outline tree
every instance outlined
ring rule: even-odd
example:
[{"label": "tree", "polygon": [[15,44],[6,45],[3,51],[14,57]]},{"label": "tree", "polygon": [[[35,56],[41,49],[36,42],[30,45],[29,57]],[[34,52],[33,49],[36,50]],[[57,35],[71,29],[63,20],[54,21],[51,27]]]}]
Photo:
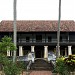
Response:
[{"label": "tree", "polygon": [[60,56],[60,50],[59,46],[61,45],[59,45],[60,39],[60,25],[61,13],[61,0],[59,0],[59,11],[58,20],[58,24],[57,37],[57,45],[56,54],[56,58],[59,58]]},{"label": "tree", "polygon": [[[21,69],[17,64],[18,63],[13,63],[11,59],[10,61],[7,56],[4,54],[8,51],[6,50],[14,51],[12,50],[16,50],[16,45],[15,47],[13,41],[12,43],[12,38],[8,37],[9,36],[4,36],[1,41],[0,44],[0,67],[3,73],[3,70],[5,74],[5,75],[20,75]],[[4,74],[3,74],[3,75],[4,75]]]},{"label": "tree", "polygon": [[14,51],[12,50],[16,50],[16,48],[13,43],[12,40],[13,39],[7,36],[4,36],[1,41],[0,44],[0,53],[3,54],[7,52],[7,50]]},{"label": "tree", "polygon": [[[14,9],[13,15],[14,19],[13,23],[14,31],[14,36],[13,34],[14,38],[14,45],[16,46],[17,37],[17,33],[16,20],[16,16],[17,18],[16,12],[16,8],[17,0],[14,0],[13,5],[13,11]],[[13,60],[13,64],[16,60],[16,51],[14,49]]]}]

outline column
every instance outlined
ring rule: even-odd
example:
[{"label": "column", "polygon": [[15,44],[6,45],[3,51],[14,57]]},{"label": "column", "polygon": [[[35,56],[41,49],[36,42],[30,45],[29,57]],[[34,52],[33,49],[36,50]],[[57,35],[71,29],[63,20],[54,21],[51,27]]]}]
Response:
[{"label": "column", "polygon": [[[36,46],[31,46],[31,52],[34,52],[34,47]],[[34,60],[35,56],[31,55],[32,57],[31,61],[32,59],[32,63],[34,63]]]},{"label": "column", "polygon": [[71,46],[68,46],[68,55],[72,55],[72,53]]},{"label": "column", "polygon": [[10,50],[7,50],[7,56],[10,56]]},{"label": "column", "polygon": [[22,46],[19,46],[19,56],[23,56],[23,53]]},{"label": "column", "polygon": [[48,46],[44,46],[44,58],[48,58]]},{"label": "column", "polygon": [[65,47],[65,56],[67,56],[67,49]]},{"label": "column", "polygon": [[10,56],[13,56],[13,51],[11,51],[10,54]]},{"label": "column", "polygon": [[[59,45],[59,49],[58,54],[60,58],[60,47]],[[56,50],[57,50],[57,46],[56,45]],[[57,51],[56,51],[56,52],[57,52]]]},{"label": "column", "polygon": [[36,46],[31,46],[31,52],[34,52],[34,47]]}]

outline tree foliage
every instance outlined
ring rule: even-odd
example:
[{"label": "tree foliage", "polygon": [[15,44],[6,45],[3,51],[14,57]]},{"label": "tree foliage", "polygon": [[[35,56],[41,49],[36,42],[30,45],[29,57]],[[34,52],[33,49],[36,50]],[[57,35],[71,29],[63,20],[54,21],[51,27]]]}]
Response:
[{"label": "tree foliage", "polygon": [[5,52],[8,50],[12,51],[17,49],[16,48],[13,43],[12,40],[13,39],[7,36],[4,36],[1,41],[0,44],[0,53],[4,53]]},{"label": "tree foliage", "polygon": [[13,43],[12,40],[13,39],[7,36],[4,36],[1,41],[0,44],[0,66],[2,69],[3,72],[4,70],[5,75],[20,75],[21,69],[17,64],[18,63],[13,63],[11,59],[10,61],[8,58],[4,53],[6,53],[8,49],[9,50],[11,51],[16,50],[16,48]]}]

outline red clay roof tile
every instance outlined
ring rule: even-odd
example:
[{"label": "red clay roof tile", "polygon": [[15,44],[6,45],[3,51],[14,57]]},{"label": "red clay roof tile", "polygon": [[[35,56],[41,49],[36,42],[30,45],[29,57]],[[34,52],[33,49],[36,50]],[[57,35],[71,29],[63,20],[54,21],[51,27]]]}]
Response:
[{"label": "red clay roof tile", "polygon": [[[55,21],[49,20],[19,20],[21,21],[17,21],[17,31],[20,32],[37,32],[50,31],[57,31],[58,25],[58,21],[54,20]],[[75,31],[75,22],[72,20],[62,20],[60,26],[60,31],[64,32],[65,31],[66,32]],[[0,32],[13,32],[13,21],[8,20],[10,21],[6,20],[5,21],[1,21],[0,30]]]}]

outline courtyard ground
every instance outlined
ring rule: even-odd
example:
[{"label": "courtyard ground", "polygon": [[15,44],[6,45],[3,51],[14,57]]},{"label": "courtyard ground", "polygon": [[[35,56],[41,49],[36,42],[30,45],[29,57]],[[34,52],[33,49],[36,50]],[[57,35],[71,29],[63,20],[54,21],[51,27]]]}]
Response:
[{"label": "courtyard ground", "polygon": [[[52,75],[51,71],[32,71],[28,74],[31,75]],[[23,74],[21,75],[27,75],[27,72],[23,72]]]}]

